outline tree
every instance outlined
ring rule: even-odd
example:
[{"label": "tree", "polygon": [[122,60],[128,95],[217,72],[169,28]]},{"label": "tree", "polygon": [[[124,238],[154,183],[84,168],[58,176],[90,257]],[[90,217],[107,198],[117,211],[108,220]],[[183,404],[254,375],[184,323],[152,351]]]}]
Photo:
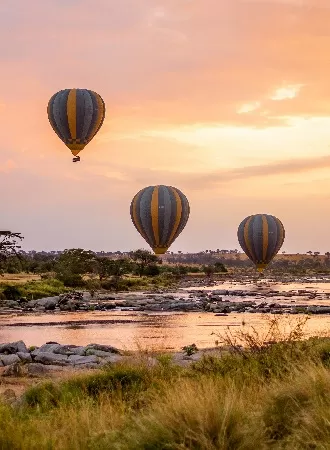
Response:
[{"label": "tree", "polygon": [[216,273],[223,272],[227,272],[227,270],[224,264],[220,262],[216,262],[214,265],[214,268]]},{"label": "tree", "polygon": [[131,252],[130,255],[131,259],[135,262],[137,269],[137,273],[138,273],[140,277],[144,274],[145,269],[149,266],[158,263],[160,263],[160,259],[155,255],[150,252],[149,250],[139,249],[138,250]]},{"label": "tree", "polygon": [[25,238],[22,237],[20,233],[15,233],[8,231],[0,231],[0,259],[4,260],[8,258],[9,257],[14,255],[19,257],[17,250],[21,248],[21,247],[22,246],[18,245],[18,241],[20,241]]},{"label": "tree", "polygon": [[[17,243],[25,238],[19,233],[15,233],[8,231],[0,231],[0,276],[4,271],[4,269],[10,268],[11,273],[15,273],[19,271],[18,262],[22,259],[19,253],[19,249],[22,247]],[[10,265],[7,263],[10,261]]]},{"label": "tree", "polygon": [[113,273],[113,266],[114,260],[112,260],[106,257],[98,257],[97,260],[97,270],[99,277],[99,278],[101,282],[104,278],[106,278],[110,277]]},{"label": "tree", "polygon": [[59,257],[56,263],[55,267],[55,271],[58,279],[62,280],[65,285],[70,286],[77,286],[83,284],[82,275],[95,271],[96,261],[96,257],[95,253],[91,251],[87,251],[79,248],[80,249],[66,249]]},{"label": "tree", "polygon": [[101,282],[105,278],[111,277],[112,276],[116,277],[120,277],[128,273],[132,270],[132,265],[131,261],[127,258],[121,258],[114,260],[104,257],[100,257],[96,259],[97,265],[97,271]]},{"label": "tree", "polygon": [[212,265],[205,265],[207,266],[203,266],[203,270],[205,274],[209,277],[213,276],[212,275],[215,271],[215,267]]}]

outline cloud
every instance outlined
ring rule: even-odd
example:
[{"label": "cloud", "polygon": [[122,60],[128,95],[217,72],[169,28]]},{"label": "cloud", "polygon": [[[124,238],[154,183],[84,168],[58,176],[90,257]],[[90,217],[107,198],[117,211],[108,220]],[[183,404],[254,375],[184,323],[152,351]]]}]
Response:
[{"label": "cloud", "polygon": [[[59,88],[77,85],[94,88],[104,96],[113,115],[125,117],[129,115],[148,121],[152,118],[158,122],[185,123],[208,121],[230,124],[265,127],[282,123],[281,115],[327,114],[325,99],[329,93],[326,56],[330,46],[330,35],[328,27],[330,11],[323,2],[253,2],[206,0],[202,2],[170,1],[156,6],[152,0],[114,2],[106,0],[99,0],[97,9],[92,0],[71,3],[37,0],[31,5],[21,1],[19,11],[16,3],[5,0],[2,8],[0,36],[2,58],[8,63],[2,72],[6,101],[18,101],[36,98],[36,92],[44,96],[43,101]],[[252,116],[237,113],[239,105],[264,101],[273,90],[304,84],[301,94],[288,102],[270,102]],[[18,70],[18,62],[24,61],[25,76],[23,82],[13,81],[12,72]],[[135,105],[144,105],[134,112],[131,106]],[[10,32],[10,47],[7,41]]]},{"label": "cloud", "polygon": [[267,164],[235,168],[230,170],[218,171],[206,174],[200,177],[199,180],[204,180],[208,183],[224,183],[242,179],[244,180],[256,177],[264,177],[290,174],[305,173],[321,169],[330,168],[330,156],[322,156],[324,157],[312,158],[290,159],[289,160],[277,161]]},{"label": "cloud", "polygon": [[[326,171],[330,161],[324,154],[329,148],[329,68],[327,59],[330,49],[330,9],[328,0],[248,0],[159,0],[97,0],[33,0],[2,0],[0,4],[1,120],[0,165],[0,187],[7,192],[7,209],[4,227],[23,228],[29,245],[50,248],[78,245],[97,248],[130,247],[139,242],[131,225],[127,208],[133,195],[143,186],[161,183],[175,185],[187,192],[193,206],[191,228],[187,228],[187,246],[204,245],[205,233],[200,232],[202,226],[208,230],[208,239],[224,239],[220,246],[236,245],[231,233],[242,213],[267,208],[271,196],[273,209],[294,228],[293,211],[285,212],[284,207],[290,208],[289,196],[296,196],[299,207],[311,208],[315,214],[325,210],[323,202],[330,189]],[[107,103],[106,119],[99,133],[83,152],[80,164],[72,164],[70,152],[58,138],[49,125],[46,112],[47,103],[53,93],[67,87],[86,87],[99,92]],[[291,237],[293,247],[300,245],[302,235]],[[306,224],[306,230],[314,225],[312,217]],[[213,223],[209,234],[211,211]],[[317,238],[326,240],[326,234]]]}]

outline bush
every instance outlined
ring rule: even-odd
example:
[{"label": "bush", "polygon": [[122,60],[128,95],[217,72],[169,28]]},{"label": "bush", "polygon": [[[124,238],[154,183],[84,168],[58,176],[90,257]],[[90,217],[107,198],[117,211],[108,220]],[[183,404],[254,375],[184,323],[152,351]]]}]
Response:
[{"label": "bush", "polygon": [[81,287],[85,286],[85,282],[80,274],[61,274],[61,275],[57,275],[57,279],[58,279],[67,287]]},{"label": "bush", "polygon": [[11,299],[17,299],[21,297],[25,297],[28,299],[37,299],[39,298],[57,295],[66,291],[67,290],[61,281],[54,279],[49,279],[51,280],[33,281],[18,285],[4,285],[0,286],[0,295],[7,295],[11,296]]},{"label": "bush", "polygon": [[9,300],[18,300],[22,295],[21,289],[14,285],[8,285],[3,289],[2,293],[8,301]]},{"label": "bush", "polygon": [[144,275],[149,276],[155,276],[160,274],[160,270],[158,266],[155,264],[151,264],[153,265],[148,265],[144,270]]}]

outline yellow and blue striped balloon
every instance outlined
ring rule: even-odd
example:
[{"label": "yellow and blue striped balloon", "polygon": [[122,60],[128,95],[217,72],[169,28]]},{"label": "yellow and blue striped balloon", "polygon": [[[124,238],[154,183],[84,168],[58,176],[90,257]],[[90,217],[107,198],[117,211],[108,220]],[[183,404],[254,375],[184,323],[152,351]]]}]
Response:
[{"label": "yellow and blue striped balloon", "polygon": [[170,246],[183,230],[187,223],[190,212],[190,208],[189,203],[185,195],[178,189],[172,186],[158,185],[147,187],[139,191],[134,197],[130,206],[130,213],[133,224],[137,230],[150,246],[156,254],[164,254]]},{"label": "yellow and blue striped balloon", "polygon": [[285,230],[281,221],[274,216],[266,214],[257,214],[246,217],[239,225],[237,234],[239,243],[241,247],[251,261],[255,264],[258,271],[261,272],[270,262],[278,252],[282,246],[285,238]]},{"label": "yellow and blue striped balloon", "polygon": [[49,101],[47,111],[49,121],[53,129],[58,136],[71,151],[75,157],[94,137],[102,126],[105,116],[105,104],[100,95],[93,91],[86,89],[64,89],[54,94]]}]

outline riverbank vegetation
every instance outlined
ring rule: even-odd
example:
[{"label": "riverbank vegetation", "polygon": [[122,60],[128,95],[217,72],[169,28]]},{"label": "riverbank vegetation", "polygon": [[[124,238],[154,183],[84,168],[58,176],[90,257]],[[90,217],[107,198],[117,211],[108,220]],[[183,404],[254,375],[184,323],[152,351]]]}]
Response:
[{"label": "riverbank vegetation", "polygon": [[[80,249],[69,249],[58,255],[46,255],[37,253],[31,256],[15,254],[2,259],[0,266],[2,273],[2,283],[0,277],[0,299],[15,300],[20,298],[33,299],[60,294],[72,289],[85,289],[92,293],[96,291],[113,291],[150,290],[174,287],[183,276],[191,272],[202,274],[209,277],[215,273],[226,273],[226,268],[221,262],[201,267],[182,265],[174,265],[162,264],[162,260],[149,251],[141,249],[131,252],[128,256],[115,259],[97,255],[93,252]],[[18,277],[16,282],[14,276],[10,282],[8,275],[17,275],[23,273],[26,275],[24,284],[24,277]],[[30,275],[33,279],[29,280]]]},{"label": "riverbank vegetation", "polygon": [[56,382],[52,381],[42,382],[28,389],[21,400],[10,405],[3,402],[0,407],[0,448],[53,449],[192,449],[205,450],[228,449],[312,449],[326,449],[330,440],[330,340],[326,337],[315,337],[303,341],[303,323],[297,322],[282,340],[271,343],[262,339],[268,336],[278,336],[280,318],[274,318],[270,323],[270,331],[263,338],[252,333],[245,333],[245,351],[236,346],[220,351],[218,355],[206,356],[186,368],[175,365],[170,354],[140,354],[128,363],[109,366],[100,371],[86,373]]}]

